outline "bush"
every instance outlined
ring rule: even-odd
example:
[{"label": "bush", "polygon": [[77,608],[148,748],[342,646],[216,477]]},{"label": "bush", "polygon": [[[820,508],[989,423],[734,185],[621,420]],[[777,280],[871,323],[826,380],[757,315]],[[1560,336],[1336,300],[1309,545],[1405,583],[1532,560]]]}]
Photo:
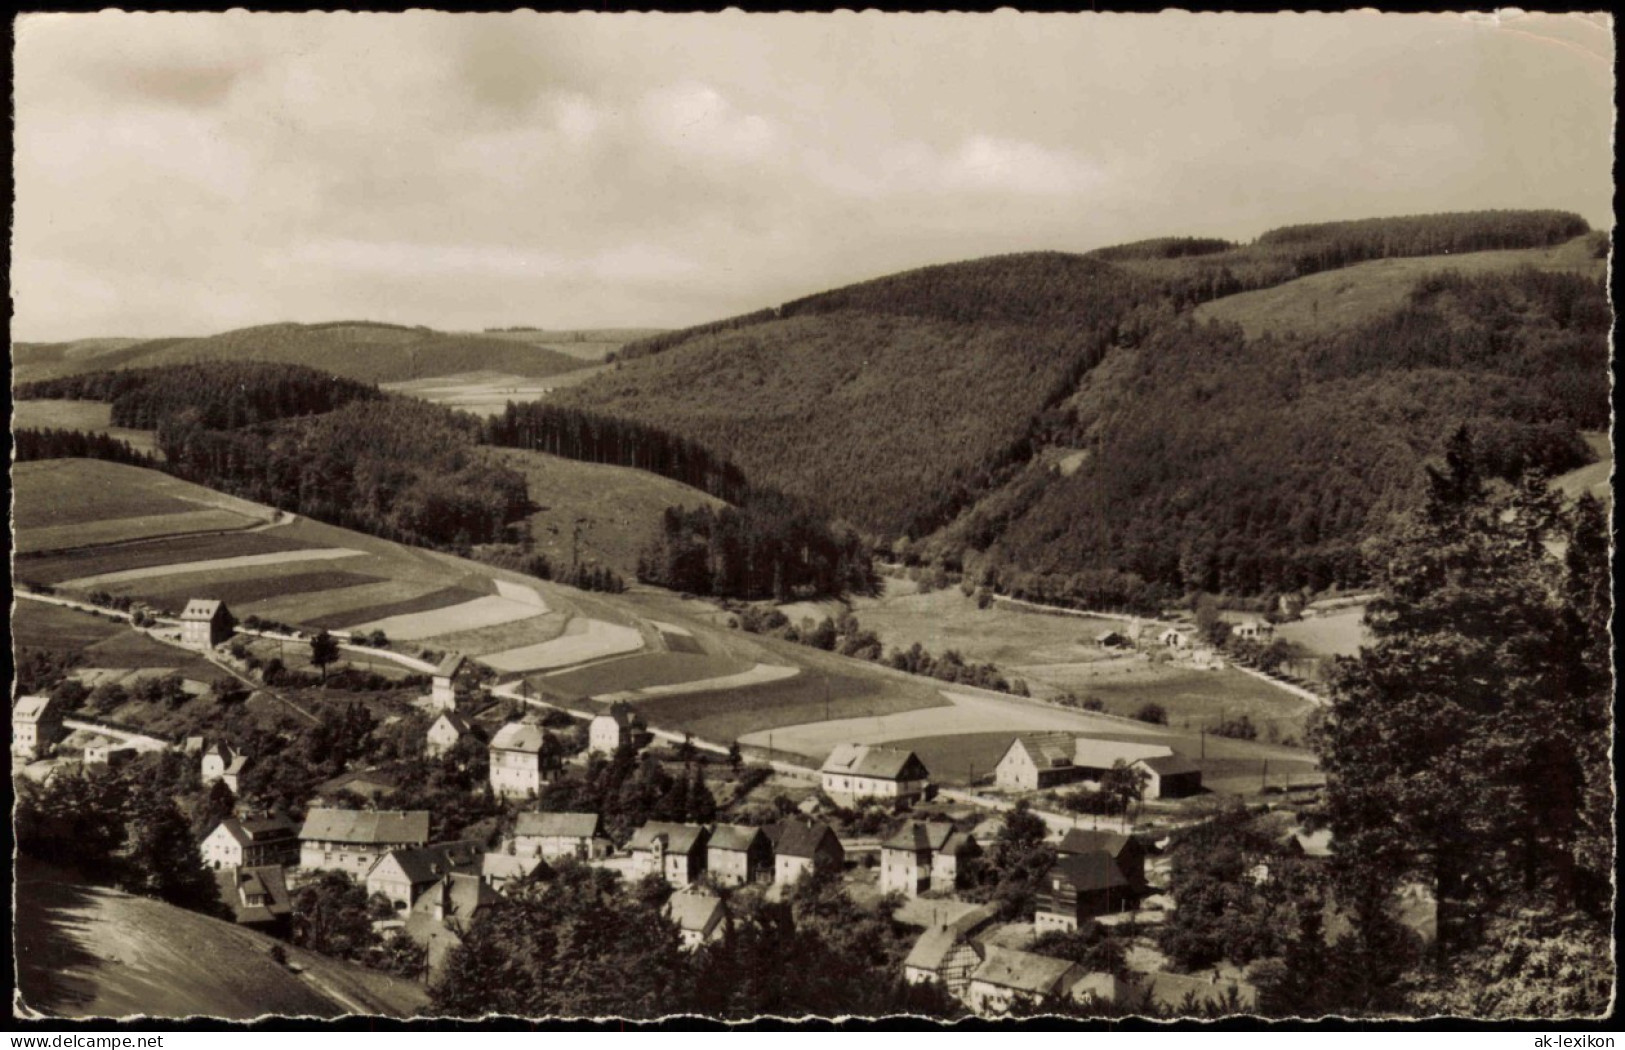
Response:
[{"label": "bush", "polygon": [[1154,702],[1149,702],[1142,705],[1134,714],[1134,719],[1153,724],[1168,725],[1167,713],[1162,706]]},{"label": "bush", "polygon": [[1246,714],[1237,717],[1222,720],[1211,731],[1214,735],[1234,739],[1253,740],[1258,737],[1258,730]]}]

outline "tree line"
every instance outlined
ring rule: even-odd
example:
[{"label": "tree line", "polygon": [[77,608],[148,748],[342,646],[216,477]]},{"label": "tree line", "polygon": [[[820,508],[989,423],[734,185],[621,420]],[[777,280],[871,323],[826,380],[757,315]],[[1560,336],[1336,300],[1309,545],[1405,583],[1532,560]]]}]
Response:
[{"label": "tree line", "polygon": [[656,535],[638,557],[637,579],[685,593],[752,600],[765,599],[784,601],[802,597],[876,593],[878,582],[868,547],[854,531],[832,528],[804,505],[775,493],[757,493],[742,508],[668,508],[663,514]]}]

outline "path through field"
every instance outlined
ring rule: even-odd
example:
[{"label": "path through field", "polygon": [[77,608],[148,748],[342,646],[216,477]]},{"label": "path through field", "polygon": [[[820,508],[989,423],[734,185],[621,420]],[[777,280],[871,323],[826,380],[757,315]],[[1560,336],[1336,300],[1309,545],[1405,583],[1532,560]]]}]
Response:
[{"label": "path through field", "polygon": [[136,580],[192,573],[209,572],[253,566],[268,566],[307,561],[327,561],[364,555],[363,551],[345,548],[324,548],[319,549],[294,550],[199,561],[168,564],[101,574],[63,581],[59,586],[71,588],[90,588]]}]

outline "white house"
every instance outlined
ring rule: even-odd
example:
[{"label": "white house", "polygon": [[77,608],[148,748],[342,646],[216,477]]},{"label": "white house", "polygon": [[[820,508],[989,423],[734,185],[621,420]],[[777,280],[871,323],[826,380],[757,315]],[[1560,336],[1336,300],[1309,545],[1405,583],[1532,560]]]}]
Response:
[{"label": "white house", "polygon": [[456,710],[457,688],[459,678],[469,671],[471,666],[463,655],[456,653],[449,653],[432,672],[431,680],[430,707],[435,710],[448,711]]},{"label": "white house", "polygon": [[1080,772],[1081,779],[1095,780],[1119,762],[1129,766],[1143,759],[1169,757],[1173,755],[1172,749],[1163,745],[1142,744],[1085,737],[1077,737],[1074,743],[1073,764]]},{"label": "white house", "polygon": [[1042,1003],[1049,996],[1067,994],[1085,973],[1081,966],[1067,960],[989,945],[985,949],[985,957],[970,977],[966,993],[966,1006],[982,1016],[1005,1014],[1019,1001],[1031,1005]]},{"label": "white house", "polygon": [[32,761],[49,753],[51,747],[65,735],[62,721],[64,716],[62,705],[47,696],[24,696],[17,700],[12,710],[12,754],[24,761]]},{"label": "white house", "polygon": [[633,723],[630,710],[624,706],[617,704],[608,712],[594,717],[589,726],[589,752],[612,754],[623,746],[628,746],[632,743]]},{"label": "white house", "polygon": [[929,772],[913,751],[858,744],[846,744],[835,747],[820,769],[821,787],[826,794],[843,805],[869,800],[905,804],[921,799],[929,784]]},{"label": "white house", "polygon": [[725,929],[726,911],[721,898],[688,887],[671,895],[663,911],[679,928],[682,946],[686,949],[693,949],[722,937]]},{"label": "white house", "polygon": [[515,827],[514,850],[517,855],[539,857],[549,861],[567,858],[586,860],[600,858],[607,855],[611,843],[603,836],[601,815],[589,812],[526,812],[518,814]]},{"label": "white house", "polygon": [[1157,639],[1164,645],[1169,648],[1181,650],[1191,647],[1194,643],[1194,637],[1188,629],[1170,627],[1161,632]]},{"label": "white house", "polygon": [[455,710],[441,711],[439,716],[431,725],[426,733],[425,752],[431,758],[440,757],[452,749],[464,736],[474,732],[473,724],[463,715]]},{"label": "white house", "polygon": [[1202,776],[1200,768],[1197,764],[1177,755],[1170,754],[1139,759],[1131,763],[1133,768],[1142,770],[1149,776],[1143,797],[1148,800],[1185,797],[1199,793],[1202,787]]},{"label": "white house", "polygon": [[1031,791],[1044,789],[1079,779],[1081,772],[1075,764],[1076,743],[1072,734],[1064,732],[1034,732],[1017,734],[995,768],[995,784],[1004,790]]},{"label": "white house", "polygon": [[675,887],[684,887],[698,880],[706,871],[708,830],[702,826],[650,821],[636,831],[627,846],[633,857],[634,878],[658,873]]},{"label": "white house", "polygon": [[309,869],[346,871],[358,880],[363,879],[376,861],[392,850],[419,847],[426,844],[429,836],[429,812],[425,811],[364,811],[314,807],[308,813],[300,834],[300,866]]},{"label": "white house", "polygon": [[278,866],[297,862],[300,848],[295,825],[284,818],[229,818],[220,823],[201,843],[200,850],[206,867],[216,870],[239,867]]},{"label": "white house", "polygon": [[205,786],[210,785],[223,779],[234,794],[240,793],[239,779],[246,765],[246,756],[236,751],[228,744],[218,741],[202,751],[200,767],[200,779]]},{"label": "white house", "polygon": [[952,891],[957,875],[957,856],[960,849],[975,840],[958,830],[951,823],[910,821],[881,844],[881,870],[879,884],[882,892],[898,892],[910,898],[931,889]]},{"label": "white house", "polygon": [[1273,636],[1275,626],[1268,621],[1260,618],[1249,618],[1232,625],[1231,631],[1232,637],[1263,643],[1267,643]]},{"label": "white house", "polygon": [[495,734],[489,746],[489,776],[493,791],[500,797],[522,797],[532,794],[539,794],[544,780],[543,764],[547,759],[547,734],[539,725],[523,722],[507,724]]},{"label": "white house", "polygon": [[904,978],[911,984],[941,981],[955,997],[963,997],[972,975],[983,961],[984,949],[953,926],[939,925],[927,929],[914,944],[904,963]]},{"label": "white house", "polygon": [[230,638],[234,626],[231,614],[223,602],[203,599],[190,599],[181,612],[181,643],[188,647],[201,650],[211,649]]},{"label": "white house", "polygon": [[409,849],[392,850],[379,859],[367,873],[365,883],[368,896],[378,895],[388,900],[396,912],[407,912],[421,895],[452,874],[480,874],[483,866],[483,847],[479,842],[463,841]]}]

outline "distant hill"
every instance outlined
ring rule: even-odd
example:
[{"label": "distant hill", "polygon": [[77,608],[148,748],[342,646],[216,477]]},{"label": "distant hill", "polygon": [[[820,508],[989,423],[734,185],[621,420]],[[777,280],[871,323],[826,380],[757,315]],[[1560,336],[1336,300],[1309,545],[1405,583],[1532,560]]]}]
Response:
[{"label": "distant hill", "polygon": [[14,929],[19,1005],[48,1017],[198,1016],[245,1020],[265,1015],[335,1017],[353,1013],[408,1017],[428,1003],[419,985],[284,945],[290,961],[304,970],[298,975],[269,958],[276,941],[266,935],[155,900],[83,883],[68,873],[23,856],[18,858]]},{"label": "distant hill", "polygon": [[617,329],[585,329],[555,330],[516,327],[500,329],[489,329],[477,334],[482,337],[518,342],[550,349],[584,361],[600,362],[629,342],[649,338],[660,334],[665,330],[641,328]]},{"label": "distant hill", "polygon": [[85,341],[69,344],[18,344],[14,349],[14,381],[22,382],[111,368],[143,367],[211,360],[251,360],[306,365],[349,378],[373,382],[390,382],[487,370],[529,378],[551,376],[584,367],[588,363],[575,356],[522,340],[452,333],[372,322],[337,322],[313,325],[286,323],[251,327],[203,337],[138,341]]},{"label": "distant hill", "polygon": [[1595,457],[1578,432],[1607,425],[1607,297],[1597,239],[1579,217],[1558,212],[1484,212],[1328,224],[1271,231],[1250,245],[1174,237],[1080,255],[1035,253],[929,267],[625,345],[612,370],[550,396],[559,403],[626,416],[692,437],[736,461],[747,473],[859,525],[877,539],[953,564],[973,562],[1042,596],[1124,601],[1149,589],[1261,590],[1358,582],[1364,571],[1357,545],[1391,513],[1414,502],[1421,464],[1461,422],[1478,432],[1491,472],[1574,469]]}]

